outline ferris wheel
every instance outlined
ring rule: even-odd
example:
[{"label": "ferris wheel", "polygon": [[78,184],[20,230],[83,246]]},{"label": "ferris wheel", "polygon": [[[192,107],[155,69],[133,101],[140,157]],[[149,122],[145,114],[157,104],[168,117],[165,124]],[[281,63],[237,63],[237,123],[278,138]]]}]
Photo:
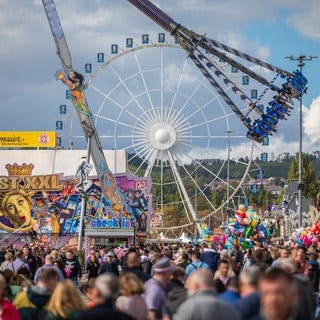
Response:
[{"label": "ferris wheel", "polygon": [[[108,176],[108,166],[102,153],[101,140],[105,148],[126,149],[129,155],[129,169],[136,174],[152,177],[154,188],[152,192],[159,210],[170,209],[178,219],[173,229],[195,225],[201,231],[198,216],[201,198],[202,220],[211,217],[218,219],[217,211],[237,195],[245,179],[250,175],[253,143],[249,140],[268,145],[270,136],[277,132],[278,124],[289,116],[293,105],[293,99],[298,98],[305,92],[307,80],[299,70],[291,73],[205,36],[201,36],[176,22],[148,0],[127,0],[149,17],[173,37],[179,48],[165,41],[166,33],[158,34],[158,43],[149,43],[149,34],[142,35],[142,45],[135,46],[132,38],[127,39],[124,51],[115,44],[110,45],[112,57],[105,60],[104,52],[97,53],[98,66],[84,84],[82,76],[74,71],[71,58],[53,0],[42,0],[57,48],[57,52],[65,73],[71,76],[76,91],[71,99],[80,120],[79,126],[84,132],[97,170],[102,178]],[[244,164],[244,169],[236,183],[231,184],[229,172],[231,151],[231,141],[246,150],[248,161],[236,161]],[[213,205],[212,196],[220,186],[227,186],[227,198],[217,205]],[[87,63],[85,73],[92,73],[92,65]],[[64,74],[57,73],[58,78],[64,80]],[[86,101],[87,96],[90,101],[90,109]],[[221,166],[214,170],[216,162]],[[84,89],[90,89],[85,96]]]},{"label": "ferris wheel", "polygon": [[[128,168],[134,175],[151,177],[153,186],[152,193],[156,212],[165,214],[164,219],[174,223],[174,227],[166,228],[164,223],[160,229],[166,231],[176,230],[178,234],[194,225],[193,213],[199,221],[210,221],[219,226],[225,218],[220,209],[233,208],[245,199],[244,183],[257,173],[258,167],[252,160],[254,143],[246,138],[246,133],[235,113],[231,111],[220,95],[208,84],[207,80],[196,68],[185,51],[168,34],[160,33],[155,36],[154,42],[148,34],[143,34],[137,42],[128,37],[122,46],[113,44],[109,53],[98,52],[95,63],[86,63],[84,67],[86,78],[86,94],[101,143],[105,149],[126,149],[128,156]],[[251,96],[256,97],[264,89],[257,83],[248,81],[242,72],[209,55],[210,59],[226,72]],[[83,146],[84,139],[76,119],[70,116],[74,123],[65,125],[71,131],[67,144],[76,148]],[[239,176],[230,176],[230,166],[237,164]],[[222,198],[213,202],[214,193],[220,193],[224,190]],[[225,92],[231,89],[224,87]],[[235,155],[236,148],[240,150]]]}]

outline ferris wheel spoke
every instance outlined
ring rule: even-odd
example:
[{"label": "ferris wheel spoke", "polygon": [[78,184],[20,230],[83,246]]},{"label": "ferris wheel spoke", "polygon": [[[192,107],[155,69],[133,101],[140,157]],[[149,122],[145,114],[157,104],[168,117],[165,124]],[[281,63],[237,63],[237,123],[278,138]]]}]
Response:
[{"label": "ferris wheel spoke", "polygon": [[[140,109],[141,113],[144,113],[144,110],[140,103],[136,98],[134,94],[131,90],[121,78],[120,76],[115,69],[111,66],[110,67],[110,68],[114,73],[118,79],[121,83],[123,87],[124,87],[131,98],[135,103],[138,107]],[[127,108],[126,107],[125,111],[128,112]]]},{"label": "ferris wheel spoke", "polygon": [[[142,125],[143,123],[141,119],[135,114],[129,111],[127,107],[127,105],[123,106],[117,101],[114,99],[110,97],[110,93],[109,95],[104,94],[101,90],[97,88],[92,84],[90,84],[90,88],[91,86],[92,88],[103,96],[105,97],[100,107],[99,108],[97,113],[95,113],[95,117],[110,121],[111,122],[117,122],[117,119],[115,119],[111,117],[102,116],[100,113],[107,100],[111,102],[112,102],[113,105],[115,105],[121,110],[129,115]],[[153,119],[144,119],[144,124],[147,123],[147,120],[151,123]]]},{"label": "ferris wheel spoke", "polygon": [[150,159],[148,165],[147,169],[145,171],[144,175],[145,177],[150,176],[152,169],[153,168],[158,155],[158,151],[157,149],[153,149],[151,153]]},{"label": "ferris wheel spoke", "polygon": [[177,97],[177,95],[181,86],[183,77],[185,75],[185,71],[187,67],[187,59],[184,59],[184,61],[182,67],[181,66],[179,74],[177,78],[178,80],[176,85],[174,94],[172,100],[172,102],[170,108],[173,108],[174,105]]},{"label": "ferris wheel spoke", "polygon": [[[210,200],[203,191],[203,189],[199,186],[197,182],[184,165],[182,166],[187,175],[192,181],[196,188],[204,198],[210,205],[210,207],[214,210],[216,209],[212,202]],[[197,195],[196,193],[195,198]]]},{"label": "ferris wheel spoke", "polygon": [[[189,96],[188,98],[181,107],[177,113],[176,112],[174,119],[173,117],[173,121],[177,121],[175,120],[182,115],[184,115],[183,114],[185,110],[188,106],[190,102],[194,96],[195,94],[201,86],[202,84],[203,86],[203,81],[204,80],[200,81],[194,90]],[[195,112],[194,110],[194,114],[198,112],[200,110],[196,110]],[[191,114],[190,113],[189,118],[193,115]]]},{"label": "ferris wheel spoke", "polygon": [[155,111],[155,107],[152,99],[150,95],[150,93],[148,89],[147,83],[145,78],[144,73],[142,70],[141,65],[136,54],[134,55],[135,61],[136,62],[139,72],[139,74],[141,78],[143,85],[144,88],[147,95],[151,110],[152,110],[153,118],[153,119],[157,118],[157,115]]},{"label": "ferris wheel spoke", "polygon": [[[183,206],[189,223],[193,223],[193,221],[196,221],[194,217],[196,215],[194,211],[193,207],[190,200],[187,194],[186,195],[186,190],[183,190],[184,186],[183,183],[180,183],[179,180],[181,180],[180,176],[178,177],[173,167],[171,165],[171,168],[173,176],[179,195],[182,200],[181,202]],[[170,202],[172,203],[168,203],[168,205],[173,204],[171,205],[178,204],[178,202],[177,202]],[[194,214],[193,216],[192,212],[193,210]],[[170,156],[171,155],[167,156],[170,157]],[[187,195],[187,199],[186,197]]]},{"label": "ferris wheel spoke", "polygon": [[[198,221],[197,220],[197,217],[186,190],[177,168],[174,160],[170,151],[171,150],[167,150],[168,159],[170,163],[174,176],[176,179],[178,184],[181,189],[181,191],[185,200],[190,213],[191,213],[194,222]],[[200,226],[196,222],[196,226],[198,230],[198,232],[201,232]]]}]

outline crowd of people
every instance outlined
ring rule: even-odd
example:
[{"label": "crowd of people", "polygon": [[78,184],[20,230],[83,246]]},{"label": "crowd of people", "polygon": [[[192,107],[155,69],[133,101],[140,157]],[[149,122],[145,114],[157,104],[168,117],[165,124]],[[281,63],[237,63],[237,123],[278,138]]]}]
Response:
[{"label": "crowd of people", "polygon": [[79,258],[72,250],[53,249],[24,246],[18,250],[14,245],[0,250],[0,320],[98,320],[102,319],[171,320],[204,320],[208,319],[257,320],[309,320],[320,319],[319,296],[319,267],[317,247],[288,247],[277,244],[266,247],[259,246],[245,250],[235,242],[231,250],[224,249],[218,250],[214,243],[205,242],[201,244],[183,244],[179,243],[165,244],[143,244],[131,247],[92,247],[90,252],[81,265]]}]

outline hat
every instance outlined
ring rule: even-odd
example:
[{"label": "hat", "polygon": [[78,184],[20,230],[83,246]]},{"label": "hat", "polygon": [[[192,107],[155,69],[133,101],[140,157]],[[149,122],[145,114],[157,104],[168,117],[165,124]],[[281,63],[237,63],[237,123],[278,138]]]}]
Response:
[{"label": "hat", "polygon": [[162,258],[161,258],[155,263],[153,267],[153,271],[156,273],[162,273],[170,271],[173,269],[168,258],[164,257]]},{"label": "hat", "polygon": [[109,257],[115,257],[114,253],[111,251],[109,251],[106,256]]}]

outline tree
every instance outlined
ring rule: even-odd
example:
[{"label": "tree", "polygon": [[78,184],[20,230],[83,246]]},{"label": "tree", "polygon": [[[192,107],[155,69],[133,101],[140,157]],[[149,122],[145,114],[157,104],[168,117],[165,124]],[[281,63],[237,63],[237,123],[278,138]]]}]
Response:
[{"label": "tree", "polygon": [[[315,199],[317,192],[318,188],[316,180],[316,176],[312,163],[310,162],[309,155],[307,154],[303,154],[302,157],[302,172],[301,179],[304,185],[303,193],[306,198],[310,198]],[[289,181],[294,180],[298,180],[299,178],[299,154],[297,153],[295,157],[292,161],[289,170],[288,175],[288,179]]]}]

